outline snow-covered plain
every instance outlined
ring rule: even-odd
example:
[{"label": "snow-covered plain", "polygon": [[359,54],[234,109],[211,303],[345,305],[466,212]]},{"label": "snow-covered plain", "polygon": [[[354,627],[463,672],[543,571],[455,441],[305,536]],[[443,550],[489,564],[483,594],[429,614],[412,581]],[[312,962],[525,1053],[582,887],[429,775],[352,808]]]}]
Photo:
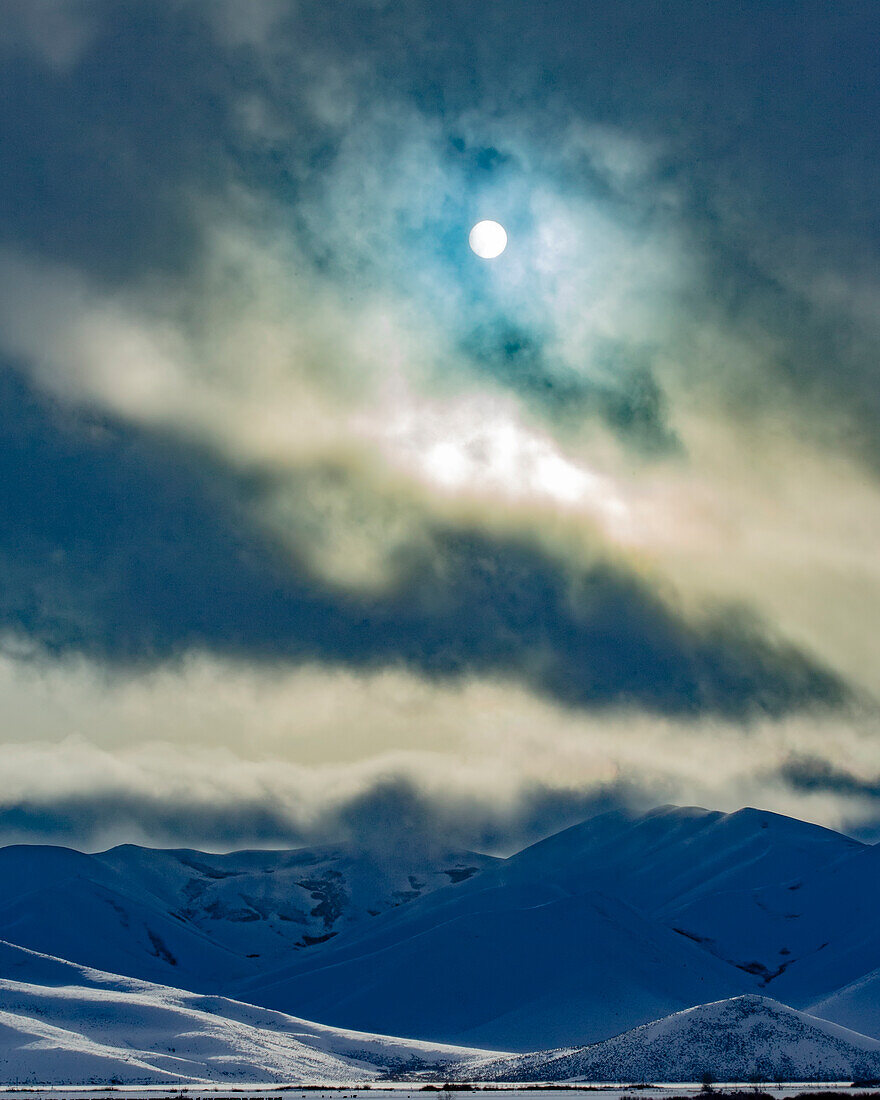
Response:
[{"label": "snow-covered plain", "polygon": [[[400,1083],[358,1085],[293,1086],[276,1084],[256,1085],[239,1084],[159,1086],[113,1086],[109,1089],[97,1086],[52,1087],[48,1086],[16,1086],[6,1089],[0,1086],[0,1100],[16,1100],[23,1095],[44,1100],[68,1100],[72,1096],[88,1100],[109,1100],[120,1096],[130,1100],[218,1100],[232,1096],[239,1100],[274,1100],[282,1096],[287,1100],[428,1100],[433,1093],[424,1091],[424,1086]],[[552,1100],[591,1100],[594,1096],[606,1100],[669,1100],[680,1097],[707,1100],[701,1082],[651,1085],[585,1084],[552,1085]],[[809,1100],[812,1093],[820,1100],[830,1091],[848,1100],[877,1100],[877,1090],[854,1089],[849,1082],[792,1082],[784,1084],[761,1085],[760,1092],[777,1100]],[[462,1092],[455,1085],[442,1091],[441,1100],[488,1093],[496,1100],[535,1100],[535,1085],[511,1085],[479,1083]],[[755,1086],[747,1081],[719,1084],[724,1093],[739,1093],[745,1100],[755,1094]]]},{"label": "snow-covered plain", "polygon": [[830,1092],[841,1100],[876,1100],[880,1093],[871,1086],[854,1087],[850,1082],[793,1082],[756,1085],[750,1082],[721,1082],[707,1095],[701,1082],[638,1084],[604,1083],[529,1084],[475,1083],[454,1083],[448,1087],[438,1084],[433,1092],[426,1092],[423,1084],[405,1083],[304,1086],[272,1083],[259,1085],[239,1084],[152,1086],[0,1086],[0,1100],[13,1100],[24,1095],[38,1100],[113,1100],[116,1096],[129,1100],[233,1100],[333,1100],[427,1100],[439,1094],[440,1100],[465,1100],[466,1096],[488,1095],[497,1100],[533,1100],[543,1092],[554,1100],[707,1100],[741,1096],[745,1100],[759,1095],[777,1100],[826,1100]]}]

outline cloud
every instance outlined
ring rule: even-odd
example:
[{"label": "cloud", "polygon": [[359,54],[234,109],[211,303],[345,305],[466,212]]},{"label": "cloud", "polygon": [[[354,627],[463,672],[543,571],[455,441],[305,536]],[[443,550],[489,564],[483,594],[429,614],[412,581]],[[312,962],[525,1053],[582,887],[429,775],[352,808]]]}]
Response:
[{"label": "cloud", "polygon": [[[533,4],[350,3],[344,16],[313,0],[171,5],[45,3],[10,6],[0,85],[6,156],[0,186],[0,620],[13,665],[2,695],[49,742],[89,715],[121,731],[92,775],[109,773],[124,741],[156,742],[146,717],[161,695],[165,725],[208,750],[212,730],[234,773],[248,732],[277,764],[287,735],[319,764],[364,768],[338,789],[306,775],[234,792],[228,832],[206,800],[190,820],[198,835],[318,836],[399,815],[448,832],[460,816],[474,837],[526,829],[528,798],[584,808],[593,797],[759,799],[831,822],[849,820],[866,794],[782,768],[787,757],[828,762],[829,715],[859,727],[856,776],[871,778],[869,699],[880,694],[875,637],[880,608],[876,284],[874,83],[862,13],[817,10],[795,25],[780,13],[561,5],[566,19],[534,21]],[[188,819],[138,764],[128,779],[38,795],[24,782],[8,804],[15,820],[69,835],[122,832],[183,837]],[[559,763],[593,746],[595,765],[573,767],[579,788],[535,770],[524,750],[490,813],[452,765],[459,726],[498,706],[497,690],[514,696],[547,739],[521,740]],[[395,758],[408,743],[386,700],[392,681],[411,703],[422,750],[448,756],[445,795],[427,790],[431,761]],[[60,674],[74,661],[126,689],[104,708],[101,691],[84,685],[61,713],[30,676]],[[488,266],[466,252],[466,229],[481,216],[499,217],[511,234],[503,262]],[[282,715],[326,709],[325,694],[341,685],[358,704],[301,738]],[[331,811],[323,833],[289,810],[312,782]],[[271,697],[274,740],[259,737],[248,709]],[[726,762],[714,781],[711,751],[755,754],[751,771]],[[613,753],[589,722],[598,714],[628,748]],[[32,698],[41,697],[56,731],[34,720]],[[188,707],[173,706],[177,675]]]},{"label": "cloud", "polygon": [[303,823],[287,804],[278,804],[264,792],[254,800],[237,802],[223,806],[124,792],[60,798],[48,804],[5,799],[0,805],[0,837],[7,843],[50,843],[96,851],[120,843],[196,847],[211,851],[346,844],[374,853],[410,851],[416,853],[468,850],[507,854],[598,813],[633,805],[647,808],[644,796],[627,796],[628,792],[525,790],[517,804],[501,808],[488,802],[444,802],[426,797],[406,780],[382,781],[375,788],[341,806],[325,806],[320,820]]},{"label": "cloud", "polygon": [[123,841],[222,848],[349,842],[366,846],[468,847],[506,852],[601,810],[678,801],[729,810],[750,803],[848,830],[865,829],[876,817],[876,802],[862,791],[819,783],[806,786],[785,770],[796,752],[834,768],[840,759],[854,772],[871,772],[877,717],[855,711],[757,720],[749,724],[706,717],[688,723],[631,709],[595,714],[559,706],[509,681],[471,678],[451,684],[400,671],[352,672],[321,667],[258,668],[202,655],[150,671],[102,673],[84,661],[24,665],[12,657],[0,661],[0,683],[11,736],[0,747],[4,786],[0,807],[0,841],[49,841],[93,849]]},{"label": "cloud", "polygon": [[5,537],[0,540],[0,560],[6,579],[0,604],[0,624],[46,653],[74,653],[122,665],[162,661],[199,648],[251,661],[322,661],[362,668],[404,666],[438,678],[491,673],[512,677],[573,706],[639,705],[670,714],[782,712],[809,705],[840,705],[848,693],[842,682],[793,648],[770,639],[739,609],[720,610],[699,619],[685,619],[631,572],[602,559],[571,569],[526,539],[462,527],[427,526],[424,539],[398,551],[393,580],[384,590],[345,591],[323,580],[247,515],[248,484],[214,461],[145,433],[133,433],[105,417],[97,421],[47,403],[8,369],[0,378],[0,402],[9,411],[0,443]]},{"label": "cloud", "polygon": [[845,767],[836,766],[832,761],[816,756],[794,755],[780,767],[780,777],[794,789],[800,791],[816,791],[851,796],[874,803],[880,802],[880,778],[875,774],[859,776]]},{"label": "cloud", "polygon": [[842,767],[834,756],[827,758],[818,753],[811,755],[799,748],[779,767],[778,776],[790,789],[799,795],[823,798],[836,801],[842,806],[841,823],[844,829],[868,843],[880,843],[880,778],[876,770],[876,760],[873,753],[866,759],[849,760]]},{"label": "cloud", "polygon": [[36,384],[69,403],[108,409],[123,435],[129,422],[209,451],[253,489],[243,511],[322,581],[368,589],[401,581],[400,569],[414,566],[413,547],[436,554],[436,529],[483,530],[491,537],[536,544],[555,558],[609,561],[668,593],[672,585],[692,616],[701,617],[706,603],[747,605],[796,646],[870,692],[880,688],[870,655],[874,613],[880,599],[874,542],[880,535],[880,491],[868,472],[849,456],[827,452],[803,435],[799,408],[769,403],[748,418],[719,400],[716,379],[740,373],[739,386],[753,385],[752,406],[766,393],[763,346],[727,329],[703,326],[692,333],[701,370],[669,366],[672,346],[656,354],[666,373],[662,397],[646,371],[643,396],[625,396],[637,374],[617,368],[605,415],[628,426],[621,432],[572,430],[569,420],[577,400],[561,400],[559,415],[548,421],[523,398],[461,372],[446,335],[429,321],[418,325],[404,299],[369,296],[348,302],[333,280],[306,283],[291,274],[304,259],[289,243],[274,244],[230,224],[214,228],[195,289],[185,280],[169,291],[104,291],[71,269],[4,253],[0,268],[5,343]]}]

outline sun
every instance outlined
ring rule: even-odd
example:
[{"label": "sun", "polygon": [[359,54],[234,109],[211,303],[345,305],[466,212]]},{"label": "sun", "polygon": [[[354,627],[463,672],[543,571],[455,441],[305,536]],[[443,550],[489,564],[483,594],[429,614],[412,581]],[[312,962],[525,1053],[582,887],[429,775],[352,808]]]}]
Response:
[{"label": "sun", "polygon": [[500,223],[492,220],[484,220],[475,224],[470,231],[469,238],[469,246],[478,257],[485,259],[493,259],[499,256],[506,248],[508,241],[506,230]]}]

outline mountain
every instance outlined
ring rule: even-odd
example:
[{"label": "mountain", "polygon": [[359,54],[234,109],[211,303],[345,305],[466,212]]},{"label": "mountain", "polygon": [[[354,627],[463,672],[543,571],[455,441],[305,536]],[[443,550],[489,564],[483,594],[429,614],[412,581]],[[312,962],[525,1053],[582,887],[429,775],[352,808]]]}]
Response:
[{"label": "mountain", "polygon": [[448,852],[432,857],[406,852],[379,854],[341,847],[287,851],[244,851],[221,856],[190,850],[157,850],[126,845],[93,856],[60,847],[16,845],[0,849],[0,936],[31,948],[115,972],[205,991],[226,991],[233,982],[332,938],[337,932],[449,884],[464,881],[497,862],[491,857],[469,852]]},{"label": "mountain", "polygon": [[261,968],[297,949],[308,948],[331,938],[343,929],[414,900],[447,885],[463,882],[499,861],[493,857],[467,851],[447,851],[429,856],[417,850],[402,848],[381,852],[343,845],[285,851],[241,851],[219,856],[191,850],[157,850],[125,844],[94,858],[145,890],[164,908],[200,930],[213,941],[246,958],[261,958]]},{"label": "mountain", "polygon": [[642,1026],[605,1041],[589,1046],[492,1059],[467,1069],[471,1076],[483,1080],[512,1081],[561,1081],[565,1080],[634,1082],[765,1081],[846,1081],[880,1077],[880,1042],[866,1036],[754,994],[697,1006]]},{"label": "mountain", "polygon": [[729,814],[692,807],[664,806],[641,815],[614,810],[574,826],[537,843],[508,859],[503,872],[506,878],[553,880],[571,891],[598,890],[615,896],[654,917],[670,923],[677,912],[701,898],[741,889],[755,889],[809,874],[868,848],[856,840],[824,828],[777,814],[748,807]]},{"label": "mountain", "polygon": [[598,895],[536,900],[521,893],[497,889],[480,892],[430,915],[441,919],[435,924],[415,919],[397,923],[395,942],[380,948],[376,936],[365,937],[348,960],[328,951],[326,963],[299,974],[272,975],[242,987],[237,995],[276,1007],[300,1004],[311,1017],[353,1028],[370,1019],[370,1030],[416,1035],[438,1041],[526,1050],[541,1045],[602,1037],[682,1007],[740,991],[739,974],[679,936],[648,921],[619,901]]},{"label": "mountain", "polygon": [[518,1051],[598,1041],[678,1010],[743,994],[767,994],[803,1010],[819,1004],[820,1013],[862,1031],[880,1032],[880,981],[869,978],[880,966],[880,850],[814,825],[750,807],[730,814],[696,808],[663,807],[646,814],[612,811],[576,825],[502,860],[465,851],[426,856],[414,848],[381,854],[343,845],[292,851],[244,851],[223,855],[125,845],[94,855],[40,845],[0,848],[0,935],[32,949],[163,985],[231,996],[334,1026]]},{"label": "mountain", "polygon": [[123,876],[94,857],[59,847],[18,845],[0,849],[0,936],[20,945],[110,971],[173,984],[179,974],[185,974],[191,987],[212,989],[249,973],[247,962],[213,941],[192,924],[178,917],[135,880]]},{"label": "mountain", "polygon": [[716,956],[752,970],[773,993],[791,1003],[809,1004],[880,967],[880,925],[876,922],[880,906],[880,847],[864,846],[838,860],[807,874],[791,875],[779,883],[755,889],[731,891],[703,897],[676,913],[676,925]]},{"label": "mountain", "polygon": [[491,1081],[548,1081],[851,1080],[880,1076],[880,1041],[759,996],[741,996],[687,1009],[591,1045],[514,1055],[342,1030],[218,996],[204,995],[99,971],[0,941],[0,1070],[5,1085],[158,1085],[227,1083],[348,1084],[410,1074],[429,1079],[452,1078]]},{"label": "mountain", "polygon": [[231,1082],[340,1083],[363,1082],[403,1068],[442,1075],[450,1064],[465,1067],[481,1052],[338,1030],[219,997],[201,995],[90,969],[0,941],[0,1074],[4,1084],[139,1084]]},{"label": "mountain", "polygon": [[[694,839],[725,815],[667,809],[643,818],[616,812],[569,829],[498,864],[453,891],[441,891],[339,937],[309,958],[304,957],[237,986],[237,995],[286,1010],[295,1004],[313,1018],[375,1031],[415,1034],[436,1040],[525,1050],[536,1046],[601,1039],[642,1022],[706,1000],[732,996],[754,986],[755,978],[718,961],[696,944],[609,892],[618,886],[631,899],[649,891],[653,905],[663,894],[676,858],[678,878],[695,888],[689,876],[695,857]],[[715,840],[702,839],[703,868],[711,861]],[[817,843],[823,857],[829,841],[823,829]],[[744,843],[738,835],[732,845],[740,853]],[[657,868],[651,875],[644,869],[651,859]]]},{"label": "mountain", "polygon": [[745,884],[758,887],[814,872],[869,850],[858,842],[813,825],[750,808],[729,815],[695,808],[663,807],[643,816],[616,810],[579,824],[521,851],[453,891],[441,891],[342,935],[319,952],[240,984],[237,995],[289,1011],[294,1006],[314,1018],[353,1027],[515,1049],[598,1040],[670,1012],[710,1000],[758,990],[762,977],[735,958],[715,957],[698,936],[678,928],[678,911],[705,898],[723,897]]},{"label": "mountain", "polygon": [[595,1044],[515,1055],[337,1029],[219,996],[204,995],[99,971],[0,941],[0,1071],[6,1085],[153,1085],[230,1083],[351,1084],[400,1075],[492,1081],[554,1081],[847,1080],[880,1077],[880,1041],[760,996],[739,996],[674,1013]]}]

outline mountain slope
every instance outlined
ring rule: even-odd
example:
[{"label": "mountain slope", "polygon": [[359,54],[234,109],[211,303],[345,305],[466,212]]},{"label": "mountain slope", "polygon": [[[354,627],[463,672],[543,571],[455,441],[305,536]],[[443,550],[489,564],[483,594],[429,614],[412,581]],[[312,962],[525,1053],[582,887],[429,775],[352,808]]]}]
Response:
[{"label": "mountain slope", "polygon": [[776,995],[791,1003],[808,1004],[880,967],[880,925],[876,922],[880,906],[880,848],[871,845],[813,873],[789,879],[786,883],[747,891],[736,891],[705,897],[677,913],[676,924],[717,956],[751,968]]},{"label": "mountain slope", "polygon": [[444,891],[419,899],[413,906],[347,932],[318,957],[292,960],[293,970],[362,951],[361,942],[384,947],[407,934],[414,921],[425,927],[445,920],[453,907],[471,904],[467,899],[494,891],[509,898],[522,897],[524,905],[535,905],[561,897],[595,893],[613,896],[652,919],[659,919],[675,928],[674,914],[690,899],[746,884],[749,888],[789,881],[796,867],[808,874],[866,849],[864,845],[829,830],[751,808],[727,815],[695,808],[664,807],[641,816],[615,810],[572,827],[493,865],[452,893]]},{"label": "mountain slope", "polygon": [[0,1071],[6,1084],[152,1083],[230,1081],[310,1083],[364,1081],[401,1066],[442,1070],[450,1063],[466,1065],[480,1052],[342,1031],[215,996],[205,996],[102,972],[0,942]]},{"label": "mountain slope", "polygon": [[425,915],[414,905],[409,913],[397,915],[391,940],[383,946],[380,931],[334,950],[326,949],[307,972],[285,971],[245,985],[237,995],[286,1010],[295,1005],[312,1018],[367,1030],[418,1035],[436,1040],[523,1050],[543,1045],[598,1039],[685,1006],[741,991],[743,975],[712,958],[689,941],[649,921],[619,901],[597,895],[541,897],[529,890],[497,888],[449,898]]},{"label": "mountain slope", "polygon": [[176,983],[182,973],[200,988],[213,988],[250,972],[246,962],[205,936],[198,928],[175,917],[137,884],[88,856],[63,848],[21,845],[0,849],[0,881],[3,887],[0,903],[0,935],[26,947],[95,966],[111,972],[136,975],[152,981]]},{"label": "mountain slope", "polygon": [[572,1080],[636,1082],[671,1081],[846,1081],[880,1076],[880,1042],[760,996],[742,996],[695,1007],[637,1028],[603,1042],[581,1048],[543,1052],[512,1058],[492,1059],[468,1070],[475,1078],[505,1081]]},{"label": "mountain slope", "polygon": [[868,973],[851,983],[822,998],[807,1008],[809,1012],[861,1032],[874,1038],[880,1039],[880,968]]},{"label": "mountain slope", "polygon": [[465,852],[447,852],[435,857],[405,853],[378,855],[342,847],[315,850],[239,852],[221,856],[186,850],[155,850],[127,845],[93,856],[58,847],[16,845],[0,849],[0,935],[29,947],[110,971],[205,991],[226,991],[231,983],[330,939],[336,932],[451,883],[462,882],[497,862],[491,857]]},{"label": "mountain slope", "polygon": [[597,890],[612,894],[652,916],[669,921],[677,911],[703,897],[742,888],[755,889],[809,874],[867,848],[859,842],[816,825],[749,807],[729,814],[692,807],[663,806],[640,816],[617,810],[592,818],[530,846],[508,860],[503,872],[508,883],[517,879],[551,879],[570,891]]},{"label": "mountain slope", "polygon": [[[696,1003],[769,989],[788,1003],[806,1007],[880,967],[880,936],[873,915],[880,910],[880,850],[816,826],[750,808],[729,815],[695,808],[664,807],[641,816],[616,810],[584,822],[502,860],[462,851],[426,857],[398,850],[383,856],[343,846],[294,851],[248,851],[223,855],[123,846],[92,856],[60,848],[20,846],[0,849],[0,934],[34,949],[163,984],[224,994],[348,1027],[515,1049],[593,1041]],[[856,1002],[868,1013],[880,1009],[871,983],[835,1007],[853,1027]]]},{"label": "mountain slope", "polygon": [[299,949],[323,942],[347,927],[418,898],[451,883],[462,882],[497,862],[496,858],[462,850],[430,855],[404,850],[381,853],[343,845],[286,851],[253,850],[216,855],[190,850],[157,850],[126,844],[97,855],[95,859],[150,893],[162,906],[199,929],[214,941],[244,957],[261,957],[262,967]]}]

